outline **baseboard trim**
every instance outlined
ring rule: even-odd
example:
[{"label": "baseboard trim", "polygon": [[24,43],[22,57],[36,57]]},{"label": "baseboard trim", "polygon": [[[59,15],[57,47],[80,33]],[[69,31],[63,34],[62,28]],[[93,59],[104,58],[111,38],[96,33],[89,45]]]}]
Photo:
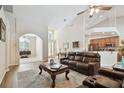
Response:
[{"label": "baseboard trim", "polygon": [[0,87],[1,85],[1,84],[6,74],[6,71],[4,71],[4,75],[3,73],[1,80],[0,81]]}]

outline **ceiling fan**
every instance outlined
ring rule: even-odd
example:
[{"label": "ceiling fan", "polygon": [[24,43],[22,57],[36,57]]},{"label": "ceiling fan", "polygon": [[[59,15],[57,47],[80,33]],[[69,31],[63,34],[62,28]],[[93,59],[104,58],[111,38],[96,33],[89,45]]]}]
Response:
[{"label": "ceiling fan", "polygon": [[89,15],[90,18],[93,17],[93,14],[99,12],[100,10],[104,10],[107,11],[111,9],[112,7],[113,6],[101,5],[90,5],[88,9],[85,10],[78,13],[76,14],[79,15],[80,15],[88,11],[90,11],[90,17]]}]

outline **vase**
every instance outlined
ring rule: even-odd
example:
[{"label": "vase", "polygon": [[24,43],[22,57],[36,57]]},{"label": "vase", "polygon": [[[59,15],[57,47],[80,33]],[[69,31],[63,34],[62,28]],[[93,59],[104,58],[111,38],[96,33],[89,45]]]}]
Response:
[{"label": "vase", "polygon": [[121,62],[123,67],[124,67],[124,56],[122,56],[122,58]]}]

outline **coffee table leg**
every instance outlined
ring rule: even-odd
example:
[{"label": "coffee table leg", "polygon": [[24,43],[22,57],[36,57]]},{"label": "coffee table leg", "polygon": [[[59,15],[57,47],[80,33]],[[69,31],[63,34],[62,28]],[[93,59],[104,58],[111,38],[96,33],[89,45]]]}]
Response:
[{"label": "coffee table leg", "polygon": [[55,83],[56,75],[51,75],[52,81],[53,81],[52,84],[52,88],[56,87],[55,86]]},{"label": "coffee table leg", "polygon": [[65,76],[68,81],[69,79],[69,77],[67,75],[69,74],[69,70],[67,70]]},{"label": "coffee table leg", "polygon": [[42,71],[42,67],[43,66],[39,65],[39,69],[40,69],[39,75],[41,75]]}]

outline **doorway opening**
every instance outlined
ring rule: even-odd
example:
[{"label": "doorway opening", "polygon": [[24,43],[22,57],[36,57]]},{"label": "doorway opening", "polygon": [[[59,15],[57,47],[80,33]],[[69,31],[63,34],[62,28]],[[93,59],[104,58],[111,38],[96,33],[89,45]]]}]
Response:
[{"label": "doorway opening", "polygon": [[42,61],[43,57],[43,40],[38,36],[34,34],[26,34],[22,35],[19,39],[19,51],[20,59],[20,63],[24,63],[37,62]]}]

